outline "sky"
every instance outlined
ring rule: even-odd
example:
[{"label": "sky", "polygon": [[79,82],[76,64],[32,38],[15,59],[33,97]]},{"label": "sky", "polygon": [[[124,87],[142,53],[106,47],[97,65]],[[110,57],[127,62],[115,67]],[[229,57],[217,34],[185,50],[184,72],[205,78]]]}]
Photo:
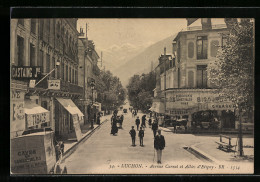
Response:
[{"label": "sky", "polygon": [[114,19],[78,19],[77,28],[79,30],[81,26],[85,32],[87,22],[88,28],[87,32],[89,40],[93,40],[96,46],[97,50],[101,51],[108,49],[112,47],[120,47],[124,45],[133,46],[148,46],[165,38],[175,34],[186,27],[187,25],[186,19],[137,19],[139,18],[131,19]]}]

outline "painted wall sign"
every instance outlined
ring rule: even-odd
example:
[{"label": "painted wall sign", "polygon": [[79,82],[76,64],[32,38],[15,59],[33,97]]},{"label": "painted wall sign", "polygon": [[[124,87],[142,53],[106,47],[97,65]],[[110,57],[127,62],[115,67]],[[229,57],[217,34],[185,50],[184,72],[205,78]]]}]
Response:
[{"label": "painted wall sign", "polygon": [[25,129],[25,123],[24,104],[24,98],[25,92],[18,90],[12,89],[10,95],[11,95],[10,110],[11,118],[10,126],[11,138],[21,135],[21,134]]},{"label": "painted wall sign", "polygon": [[44,112],[46,113],[32,114],[27,115],[26,113],[26,117],[27,127],[32,127],[37,125],[41,125],[43,123],[50,122],[50,119],[49,112]]},{"label": "painted wall sign", "polygon": [[60,90],[60,80],[48,80],[48,89],[56,90]]},{"label": "painted wall sign", "polygon": [[12,66],[12,78],[15,79],[35,79],[39,78],[41,71],[41,67],[39,66]]}]

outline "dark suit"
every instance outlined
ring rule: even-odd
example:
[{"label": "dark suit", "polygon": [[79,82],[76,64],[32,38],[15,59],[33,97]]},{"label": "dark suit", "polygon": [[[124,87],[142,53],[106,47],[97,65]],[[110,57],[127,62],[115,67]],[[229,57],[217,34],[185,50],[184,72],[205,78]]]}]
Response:
[{"label": "dark suit", "polygon": [[135,121],[137,126],[137,130],[139,130],[140,120],[141,119],[136,119],[136,121]]},{"label": "dark suit", "polygon": [[140,145],[143,146],[143,143],[144,131],[142,130],[139,131]]},{"label": "dark suit", "polygon": [[131,135],[132,143],[133,147],[135,144],[136,131],[133,129],[131,129],[129,133]]},{"label": "dark suit", "polygon": [[152,125],[152,131],[153,129],[154,138],[156,136],[156,132],[158,129],[158,125],[155,121]]},{"label": "dark suit", "polygon": [[154,148],[156,149],[157,153],[157,162],[160,163],[161,163],[162,150],[165,148],[165,141],[164,136],[160,135],[161,136],[157,135],[156,134],[154,141]]}]

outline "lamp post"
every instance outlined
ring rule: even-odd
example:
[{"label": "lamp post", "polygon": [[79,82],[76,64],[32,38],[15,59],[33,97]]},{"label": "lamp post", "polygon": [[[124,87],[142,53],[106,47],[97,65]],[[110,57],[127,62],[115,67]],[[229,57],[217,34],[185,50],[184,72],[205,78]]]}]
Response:
[{"label": "lamp post", "polygon": [[[92,102],[91,107],[92,109],[91,109],[93,113],[93,99],[94,100],[93,96],[93,92],[95,88],[95,82],[96,81],[92,80],[90,86],[91,86],[92,96]],[[91,128],[93,129],[94,128],[93,125],[94,119],[95,118],[91,119]],[[93,116],[94,116],[94,115],[93,114]]]}]

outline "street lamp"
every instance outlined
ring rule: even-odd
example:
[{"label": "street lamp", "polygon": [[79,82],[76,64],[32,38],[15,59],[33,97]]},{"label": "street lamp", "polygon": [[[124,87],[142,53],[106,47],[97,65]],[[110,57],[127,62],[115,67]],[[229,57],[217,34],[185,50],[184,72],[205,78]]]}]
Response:
[{"label": "street lamp", "polygon": [[[93,96],[93,92],[95,88],[95,82],[93,79],[90,84],[91,89],[92,93],[92,105],[91,103],[92,113],[93,111],[93,100],[94,100]],[[91,121],[91,127],[93,130],[94,126],[93,128],[94,117]]]}]

